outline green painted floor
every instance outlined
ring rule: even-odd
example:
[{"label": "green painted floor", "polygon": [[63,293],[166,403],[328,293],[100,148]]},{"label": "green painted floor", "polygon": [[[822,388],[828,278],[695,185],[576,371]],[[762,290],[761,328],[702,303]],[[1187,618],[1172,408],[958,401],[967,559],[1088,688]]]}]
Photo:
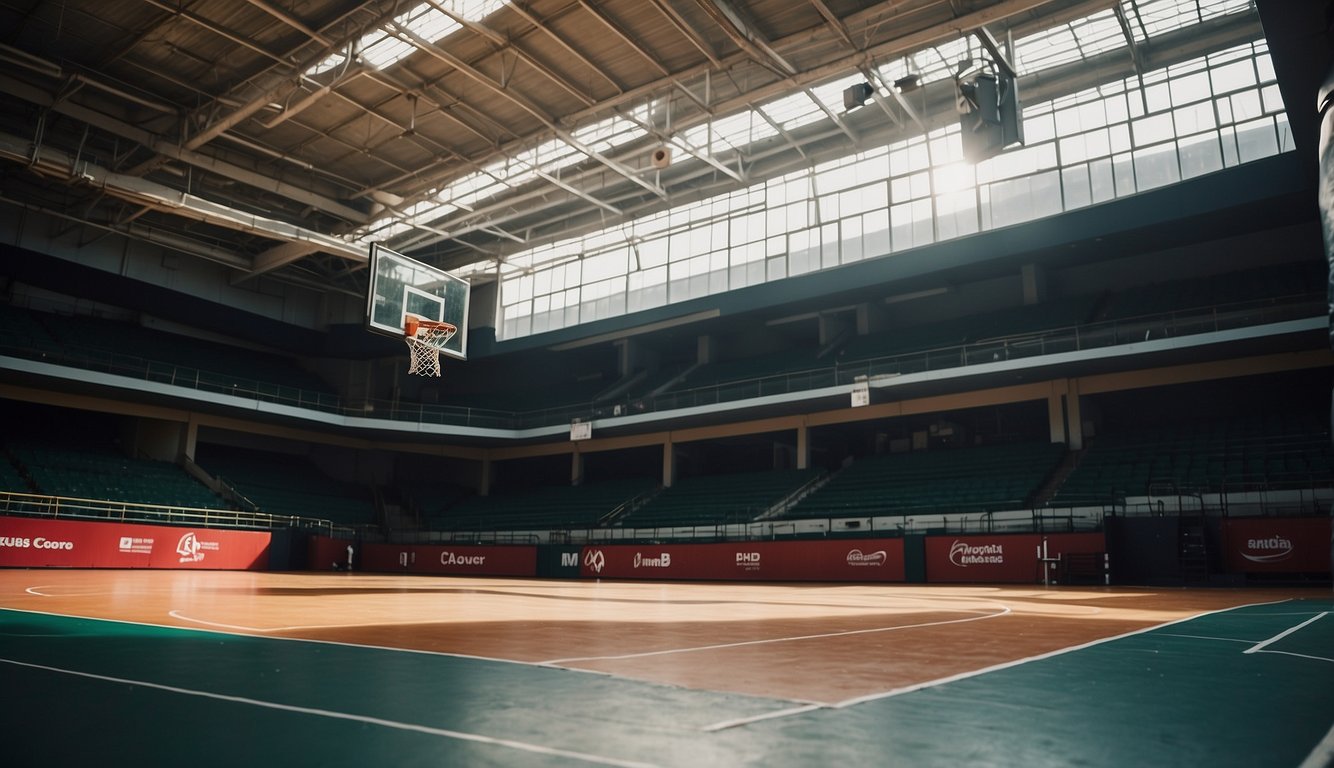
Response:
[{"label": "green painted floor", "polygon": [[1176,766],[1299,766],[1315,751],[1320,766],[1334,750],[1334,599],[1315,598],[1233,609],[899,695],[816,709],[789,702],[676,688],[568,670],[450,656],[139,625],[0,609],[0,765],[357,765],[476,765],[849,766],[853,765]]}]

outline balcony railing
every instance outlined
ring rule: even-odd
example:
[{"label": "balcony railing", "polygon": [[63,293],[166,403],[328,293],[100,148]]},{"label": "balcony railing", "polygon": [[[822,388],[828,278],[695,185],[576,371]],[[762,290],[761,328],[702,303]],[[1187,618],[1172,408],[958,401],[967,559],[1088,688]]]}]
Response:
[{"label": "balcony railing", "polygon": [[334,525],[331,521],[311,517],[276,515],[255,511],[197,508],[0,491],[0,514],[62,519],[191,526],[211,528],[276,529],[298,528],[308,532],[328,535],[352,533],[351,529]]},{"label": "balcony railing", "polygon": [[414,423],[500,429],[526,429],[564,425],[574,421],[667,411],[852,384],[860,378],[927,372],[1076,351],[1098,349],[1158,339],[1195,335],[1326,315],[1327,307],[1322,296],[1303,295],[1176,311],[1084,325],[1054,328],[1035,332],[985,338],[967,343],[848,361],[839,360],[802,369],[747,377],[649,396],[567,404],[531,410],[503,410],[452,405],[376,400],[351,403],[335,394],[257,380],[225,372],[210,371],[158,361],[132,354],[74,345],[0,344],[0,354],[251,400],[352,417],[362,417]]}]

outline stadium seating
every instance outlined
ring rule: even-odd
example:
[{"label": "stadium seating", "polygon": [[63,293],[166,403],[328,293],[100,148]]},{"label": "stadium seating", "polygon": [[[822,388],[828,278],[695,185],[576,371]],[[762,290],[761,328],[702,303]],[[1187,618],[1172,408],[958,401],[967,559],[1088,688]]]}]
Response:
[{"label": "stadium seating", "polygon": [[127,322],[41,312],[0,304],[0,347],[12,353],[48,359],[70,365],[171,384],[255,398],[300,403],[312,407],[331,407],[338,401],[330,388],[315,375],[305,371],[292,358],[145,328]]},{"label": "stadium seating", "polygon": [[1298,264],[1281,265],[1192,279],[1157,283],[1117,292],[1110,297],[1103,314],[1104,319],[1118,320],[1170,312],[1205,310],[1246,302],[1265,300],[1292,300],[1306,297],[1320,299],[1326,280],[1324,266],[1318,263],[1303,262]]},{"label": "stadium seating", "polygon": [[1313,412],[1252,414],[1222,421],[1197,421],[1109,433],[1093,439],[1078,465],[1051,499],[1049,506],[1073,506],[1118,503],[1127,496],[1295,488],[1329,487],[1334,485],[1334,465],[1325,415]]},{"label": "stadium seating", "polygon": [[16,465],[12,462],[7,451],[0,451],[0,491],[6,491],[22,493],[28,493],[32,490],[27,480],[23,476]]},{"label": "stadium seating", "polygon": [[[932,350],[955,354],[954,366],[965,362],[961,350],[953,349],[966,344],[974,344],[1080,325],[1088,321],[1095,302],[1093,296],[1080,296],[1031,305],[1010,308],[951,320],[897,328],[891,331],[856,337],[848,342],[838,356],[841,364]],[[949,366],[948,357],[942,357],[932,368]],[[971,355],[966,362],[976,362]]]},{"label": "stadium seating", "polygon": [[243,450],[212,445],[200,445],[197,462],[202,468],[233,486],[236,491],[258,507],[258,511],[277,516],[293,516],[326,520],[338,525],[357,526],[374,524],[376,517],[375,506],[368,489],[331,478],[303,456]]},{"label": "stadium seating", "polygon": [[597,527],[602,519],[622,505],[654,489],[657,483],[649,479],[630,478],[575,486],[552,486],[487,496],[473,496],[453,506],[430,515],[426,520],[428,528],[439,531],[518,530],[559,530]]},{"label": "stadium seating", "polygon": [[761,472],[696,476],[680,479],[649,502],[616,522],[618,526],[630,528],[656,528],[730,524],[748,522],[765,513],[774,505],[817,477],[819,470],[783,470]]},{"label": "stadium seating", "polygon": [[1024,443],[879,455],[860,458],[833,476],[830,481],[786,513],[787,518],[885,516],[924,513],[974,512],[1024,508],[1059,463],[1065,452],[1063,444],[1043,443]]},{"label": "stadium seating", "polygon": [[25,443],[11,446],[11,451],[32,479],[39,493],[55,496],[200,509],[227,509],[227,504],[174,463],[130,458],[114,450],[93,447],[75,448],[55,444]]},{"label": "stadium seating", "polygon": [[54,346],[55,342],[30,310],[0,302],[0,354],[13,354],[28,350],[44,351]]}]

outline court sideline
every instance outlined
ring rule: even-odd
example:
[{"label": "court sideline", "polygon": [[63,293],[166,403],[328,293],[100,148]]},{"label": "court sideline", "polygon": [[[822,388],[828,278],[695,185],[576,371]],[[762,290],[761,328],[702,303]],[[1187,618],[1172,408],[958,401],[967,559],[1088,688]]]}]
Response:
[{"label": "court sideline", "polygon": [[[873,760],[889,764],[1116,765],[1128,764],[1323,765],[1334,759],[1334,601],[1323,591],[1139,590],[813,585],[648,584],[305,574],[0,571],[0,666],[13,694],[4,697],[7,740],[20,765],[50,763],[95,743],[153,760],[190,755],[191,762],[232,765],[242,759],[292,759],[294,764],[421,763],[437,764],[794,765]],[[71,723],[95,740],[69,738]]]}]

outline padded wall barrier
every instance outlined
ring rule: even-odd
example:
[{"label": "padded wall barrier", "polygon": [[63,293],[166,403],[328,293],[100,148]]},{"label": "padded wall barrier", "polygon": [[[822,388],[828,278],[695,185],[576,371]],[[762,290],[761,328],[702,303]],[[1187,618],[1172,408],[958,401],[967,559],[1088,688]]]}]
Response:
[{"label": "padded wall barrier", "polygon": [[270,532],[263,532],[10,517],[0,517],[0,567],[143,568],[226,570],[264,570],[269,562]]},{"label": "padded wall barrier", "polygon": [[769,542],[741,542],[683,545],[613,545],[584,547],[580,573],[586,578],[603,578],[744,581],[904,581],[903,539],[847,539],[836,540]]},{"label": "padded wall barrier", "polygon": [[1220,533],[1224,564],[1229,571],[1236,573],[1255,573],[1326,574],[1331,572],[1331,517],[1308,517],[1304,518],[1230,518],[1223,521]]},{"label": "padded wall barrier", "polygon": [[1058,560],[1062,554],[1098,554],[1106,551],[1106,541],[1102,533],[1072,533],[1068,534],[1030,534],[931,536],[926,539],[927,581],[933,583],[1043,583],[1043,568]]}]

